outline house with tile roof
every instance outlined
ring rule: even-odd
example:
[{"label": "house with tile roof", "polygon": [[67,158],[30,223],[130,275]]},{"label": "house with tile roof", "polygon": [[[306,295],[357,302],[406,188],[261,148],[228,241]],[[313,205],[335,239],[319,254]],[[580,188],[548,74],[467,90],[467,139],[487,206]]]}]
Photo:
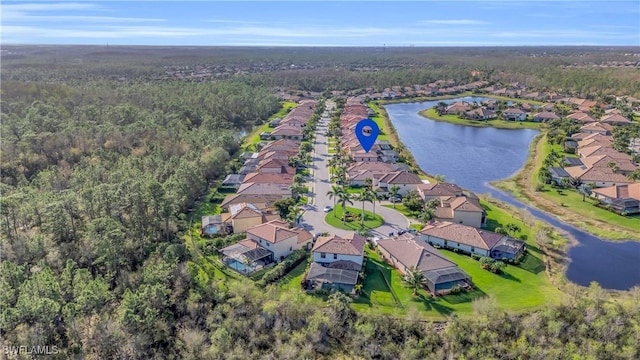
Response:
[{"label": "house with tile roof", "polygon": [[627,125],[631,124],[631,121],[627,118],[625,117],[621,114],[608,114],[603,116],[600,120],[601,123],[604,123],[612,125]]},{"label": "house with tile roof", "polygon": [[312,249],[313,257],[314,262],[321,263],[330,263],[341,260],[350,261],[357,264],[362,265],[364,257],[364,246],[366,242],[366,238],[354,232],[343,236],[332,235],[332,236],[318,237]]},{"label": "house with tile roof", "polygon": [[594,122],[596,123],[591,123],[583,126],[579,129],[582,133],[591,134],[598,133],[602,135],[611,135],[613,128],[610,124],[598,122]]},{"label": "house with tile roof", "polygon": [[502,112],[502,115],[505,120],[516,121],[525,121],[527,118],[527,113],[524,111],[520,109],[516,108],[508,108]]},{"label": "house with tile roof", "polygon": [[285,124],[282,124],[273,129],[270,133],[270,138],[274,140],[285,139],[298,140],[302,140],[303,136],[301,128]]},{"label": "house with tile roof", "polygon": [[431,293],[436,294],[444,293],[455,286],[469,287],[471,284],[471,277],[461,269],[457,265],[446,258],[436,249],[424,241],[417,235],[406,233],[397,237],[378,240],[377,245],[383,259],[395,267],[400,273],[405,274],[409,272],[412,267],[421,272],[426,280],[426,286]]},{"label": "house with tile roof", "polygon": [[[525,249],[524,242],[509,238],[508,236],[469,226],[445,221],[432,221],[423,228],[419,233],[422,239],[430,244],[451,249],[456,249],[465,253],[491,257],[495,259],[512,258],[517,258]],[[496,246],[505,243],[509,245],[493,251]]]},{"label": "house with tile roof", "polygon": [[[309,232],[301,228],[295,229],[290,229],[288,223],[278,220],[273,220],[250,228],[246,230],[247,238],[264,248],[272,252],[274,261],[280,261],[287,257],[295,250],[306,247],[313,237]],[[299,241],[299,237],[303,237],[305,241]]]},{"label": "house with tile roof", "polygon": [[449,183],[440,182],[438,183],[419,184],[416,189],[418,193],[425,202],[435,198],[446,197],[463,196],[463,189],[455,184]]},{"label": "house with tile roof", "polygon": [[361,270],[364,259],[364,246],[366,242],[366,238],[356,233],[352,233],[341,237],[336,235],[332,236],[318,237],[312,249],[313,261],[305,279],[305,288],[310,289],[321,287],[327,289],[338,289],[347,292],[352,292],[358,280],[358,274]]},{"label": "house with tile roof", "polygon": [[374,189],[379,189],[384,192],[388,192],[390,188],[395,185],[399,187],[398,195],[405,196],[410,190],[416,190],[418,185],[423,183],[419,176],[408,171],[396,171],[385,174],[378,179],[374,179],[374,184],[373,182]]},{"label": "house with tile roof", "polygon": [[465,112],[465,117],[469,119],[476,120],[488,120],[496,118],[497,116],[495,112],[481,107],[477,107],[479,108],[472,109]]},{"label": "house with tile roof", "polygon": [[435,217],[437,220],[446,221],[467,225],[479,228],[485,224],[486,216],[486,212],[479,203],[478,199],[465,196],[453,196],[451,197],[441,197],[441,204],[435,209]]},{"label": "house with tile roof", "polygon": [[591,196],[610,206],[611,209],[619,213],[633,214],[640,213],[640,183],[617,185],[595,189],[592,190]]},{"label": "house with tile roof", "polygon": [[561,118],[558,115],[553,112],[549,111],[545,111],[533,115],[532,118],[534,122],[546,122],[559,119]]},{"label": "house with tile roof", "polygon": [[264,208],[260,209],[256,205],[248,203],[241,203],[239,204],[234,204],[229,206],[229,211],[221,214],[222,221],[226,224],[229,224],[232,228],[234,233],[240,233],[244,232],[248,229],[266,222],[273,220],[280,220],[280,216]]},{"label": "house with tile roof", "polygon": [[567,116],[567,119],[573,120],[583,124],[586,124],[596,122],[597,120],[589,114],[585,112],[581,111],[579,111],[571,114]]}]

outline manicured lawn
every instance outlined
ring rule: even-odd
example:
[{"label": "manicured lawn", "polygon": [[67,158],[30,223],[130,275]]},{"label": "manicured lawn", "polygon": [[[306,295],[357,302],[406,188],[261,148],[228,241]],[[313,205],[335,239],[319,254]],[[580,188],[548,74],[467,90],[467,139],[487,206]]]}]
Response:
[{"label": "manicured lawn", "polygon": [[[374,251],[367,251],[368,260],[362,294],[354,300],[352,306],[355,310],[363,312],[405,315],[410,311],[418,311],[424,319],[443,319],[452,314],[463,316],[473,315],[473,300],[482,296],[492,295],[496,298],[499,309],[518,312],[539,307],[551,302],[556,303],[561,300],[563,294],[551,284],[544,270],[544,265],[536,253],[528,254],[520,266],[507,265],[502,274],[494,274],[481,268],[480,263],[468,256],[445,250],[440,250],[443,255],[448,258],[470,275],[476,288],[472,291],[439,297],[432,297],[424,290],[418,291],[418,295],[414,296],[411,289],[407,287],[400,273],[390,265],[380,259]],[[391,289],[400,301],[400,305],[395,302]],[[387,285],[382,274],[389,280],[391,290]]]},{"label": "manicured lawn", "polygon": [[[361,221],[357,220],[349,222],[342,223],[342,208],[340,204],[337,204],[335,208],[335,216],[333,211],[329,212],[325,217],[327,224],[340,229],[357,231],[361,229]],[[383,221],[382,217],[376,213],[375,218],[372,212],[365,211],[365,216],[364,227],[370,229],[376,228],[382,225]],[[362,208],[347,207],[347,211],[356,214],[362,214]]]},{"label": "manicured lawn", "polygon": [[283,118],[288,114],[289,110],[296,107],[298,103],[292,102],[288,102],[286,101],[282,103],[282,108],[276,113],[269,117],[269,119],[262,125],[253,129],[250,134],[247,135],[243,141],[242,148],[245,149],[250,146],[256,144],[260,142],[260,133],[267,131],[270,131],[269,122],[277,118]]},{"label": "manicured lawn", "polygon": [[305,271],[309,263],[311,258],[309,257],[295,267],[287,274],[279,280],[279,283],[283,289],[301,289],[301,282],[303,279]]},{"label": "manicured lawn", "polygon": [[359,194],[363,192],[364,188],[365,187],[352,187],[350,186],[346,188],[347,192],[351,194]]},{"label": "manicured lawn", "polygon": [[421,111],[420,115],[436,121],[440,121],[469,126],[480,127],[493,127],[507,129],[540,129],[543,125],[540,123],[525,121],[520,122],[518,121],[509,121],[497,119],[484,121],[464,119],[461,118],[456,115],[438,115],[435,109],[433,108]]}]

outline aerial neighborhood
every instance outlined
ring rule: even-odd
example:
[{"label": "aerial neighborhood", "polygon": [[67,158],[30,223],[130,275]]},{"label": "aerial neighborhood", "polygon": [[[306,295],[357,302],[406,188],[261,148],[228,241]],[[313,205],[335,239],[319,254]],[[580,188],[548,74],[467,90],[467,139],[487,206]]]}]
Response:
[{"label": "aerial neighborhood", "polygon": [[[446,253],[456,253],[478,260],[483,268],[498,274],[507,263],[516,266],[527,256],[527,242],[518,225],[501,223],[497,228],[478,195],[455,184],[422,176],[391,141],[382,122],[378,123],[384,130],[367,152],[354,131],[359,121],[379,115],[371,101],[400,99],[404,97],[454,95],[471,92],[475,96],[497,96],[491,100],[441,102],[434,108],[438,115],[449,115],[480,122],[498,120],[547,124],[552,127],[566,119],[571,125],[567,139],[552,152],[554,158],[545,162],[539,176],[559,190],[572,187],[600,201],[603,206],[618,213],[631,214],[639,212],[640,185],[628,175],[638,171],[638,158],[614,148],[613,128],[632,124],[629,114],[602,102],[566,96],[553,92],[529,91],[520,83],[497,85],[482,81],[461,85],[442,80],[425,85],[389,88],[379,92],[369,88],[358,94],[334,91],[330,100],[314,100],[319,94],[298,97],[282,96],[298,102],[285,116],[271,119],[254,144],[250,144],[240,156],[242,164],[220,184],[229,190],[220,202],[221,214],[202,216],[201,233],[205,236],[246,235],[242,239],[219,249],[220,262],[241,275],[259,277],[283,266],[287,269],[265,279],[281,276],[306,257],[307,264],[299,284],[308,293],[339,291],[356,296],[370,288],[376,274],[370,270],[372,262],[388,264],[407,283],[418,281],[417,287],[436,297],[475,289],[474,279]],[[382,217],[374,226],[365,226],[365,220]],[[411,205],[418,210],[409,213]],[[384,279],[390,287],[388,275]]]}]

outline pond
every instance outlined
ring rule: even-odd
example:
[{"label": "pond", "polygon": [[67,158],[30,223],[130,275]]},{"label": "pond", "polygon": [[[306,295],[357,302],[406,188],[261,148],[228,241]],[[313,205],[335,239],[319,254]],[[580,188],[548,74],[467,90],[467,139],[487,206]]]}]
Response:
[{"label": "pond", "polygon": [[[567,255],[570,260],[566,275],[569,280],[580,285],[588,286],[591,281],[597,281],[603,288],[625,290],[640,284],[640,242],[630,241],[608,241],[576,228],[559,220],[555,217],[524,204],[508,194],[490,186],[489,182],[510,177],[522,167],[526,160],[531,142],[539,131],[530,129],[499,129],[488,127],[473,127],[434,121],[420,116],[418,112],[436,105],[439,101],[393,104],[384,106],[401,140],[411,152],[421,168],[431,174],[442,174],[449,181],[480,194],[487,194],[520,208],[526,208],[536,217],[570,234],[578,241],[578,245],[570,248]],[[480,102],[488,99],[479,97],[466,97],[443,101],[449,103],[457,101]]]}]

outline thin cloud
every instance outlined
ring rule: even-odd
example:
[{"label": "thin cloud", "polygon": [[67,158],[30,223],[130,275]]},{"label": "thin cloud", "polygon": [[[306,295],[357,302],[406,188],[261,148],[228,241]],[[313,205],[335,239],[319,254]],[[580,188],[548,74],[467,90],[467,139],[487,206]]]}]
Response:
[{"label": "thin cloud", "polygon": [[7,4],[3,4],[3,11],[48,11],[71,10],[84,10],[101,9],[102,7],[97,4],[93,3],[75,3],[71,2],[53,3],[46,3],[41,3]]},{"label": "thin cloud", "polygon": [[487,25],[491,24],[490,22],[477,20],[467,19],[441,19],[437,20],[425,20],[420,23],[426,24],[439,25]]}]

